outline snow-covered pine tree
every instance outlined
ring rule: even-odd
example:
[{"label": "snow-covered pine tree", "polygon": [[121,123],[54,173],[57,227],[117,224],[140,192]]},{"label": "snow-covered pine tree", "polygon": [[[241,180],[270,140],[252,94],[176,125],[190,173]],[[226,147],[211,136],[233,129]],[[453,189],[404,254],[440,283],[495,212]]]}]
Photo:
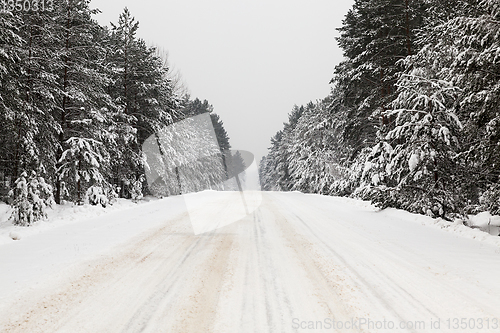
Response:
[{"label": "snow-covered pine tree", "polygon": [[44,178],[38,177],[35,171],[33,171],[28,178],[27,172],[22,172],[20,176],[14,183],[14,188],[10,191],[9,195],[11,198],[13,209],[11,217],[14,225],[27,226],[47,217],[46,209],[54,204],[52,189],[50,185],[45,182]]},{"label": "snow-covered pine tree", "polygon": [[[398,95],[393,104],[393,109],[385,112],[384,116],[395,119],[386,135],[381,131],[382,142],[376,145],[369,157],[363,175],[373,187],[369,198],[383,207],[391,206],[433,216],[448,217],[448,213],[456,213],[464,199],[460,196],[461,185],[457,182],[459,149],[462,125],[456,113],[460,91],[453,83],[439,79],[430,67],[412,67],[398,82]],[[411,58],[407,58],[406,62],[411,63]]]},{"label": "snow-covered pine tree", "polygon": [[110,112],[114,109],[114,105],[105,90],[110,81],[103,67],[106,57],[106,48],[102,45],[103,39],[103,30],[92,17],[97,11],[89,8],[90,0],[69,0],[63,2],[56,8],[57,38],[61,65],[56,72],[61,93],[56,96],[57,107],[54,111],[54,117],[60,125],[58,136],[58,147],[56,193],[56,203],[61,201],[61,182],[65,182],[66,186],[74,200],[81,202],[86,189],[82,187],[82,179],[88,182],[92,179],[98,182],[103,182],[102,174],[108,163],[108,151],[116,148],[101,144],[113,142],[109,138],[109,128],[113,121]]},{"label": "snow-covered pine tree", "polygon": [[262,190],[269,191],[276,191],[280,190],[278,183],[279,176],[278,171],[279,150],[280,148],[283,135],[283,131],[279,130],[271,139],[271,145],[269,151],[267,155],[263,157],[259,164],[259,177]]},{"label": "snow-covered pine tree", "polygon": [[88,187],[95,185],[103,185],[105,180],[100,170],[101,165],[105,160],[104,154],[106,153],[105,148],[102,143],[90,138],[84,138],[72,137],[64,143],[68,148],[62,154],[59,162],[60,166],[58,172],[61,178],[65,180],[66,186],[69,187],[71,193],[73,194],[71,199],[78,203],[83,203],[83,194]]},{"label": "snow-covered pine tree", "polygon": [[214,107],[206,100],[202,101],[196,97],[194,100],[190,100],[189,96],[185,96],[182,105],[182,109],[180,113],[182,118],[190,117],[198,115],[205,113],[209,113],[211,118],[212,123],[221,152],[229,150],[231,146],[229,142],[229,137],[225,129],[222,121],[219,115],[214,112]]},{"label": "snow-covered pine tree", "polygon": [[2,49],[2,75],[0,112],[5,118],[3,133],[8,134],[3,141],[1,146],[6,148],[5,154],[1,155],[6,167],[4,171],[15,178],[19,177],[20,170],[36,170],[43,166],[49,168],[49,176],[54,169],[50,169],[54,139],[53,133],[57,128],[57,124],[53,120],[50,113],[54,106],[55,80],[51,70],[57,63],[50,45],[53,40],[53,21],[50,13],[33,13],[15,12],[11,13],[3,11],[0,15],[0,19],[2,27],[0,34]]},{"label": "snow-covered pine tree", "polygon": [[116,139],[118,143],[118,149],[112,152],[111,158],[113,178],[113,182],[117,184],[120,188],[120,197],[125,197],[129,195],[127,187],[135,178],[141,167],[142,163],[142,157],[137,149],[138,143],[137,117],[131,114],[133,98],[131,91],[134,81],[131,73],[136,69],[133,58],[133,53],[138,53],[137,39],[136,35],[139,25],[131,15],[127,7],[120,15],[117,26],[112,23],[112,28],[110,32],[110,42],[107,59],[112,70],[112,83],[110,83],[108,90],[118,109],[116,117],[120,120],[121,126],[116,128]]},{"label": "snow-covered pine tree", "polygon": [[345,144],[349,146],[352,152],[349,161],[353,161],[364,148],[373,146],[376,141],[376,131],[380,121],[387,122],[380,114],[394,98],[396,81],[401,68],[397,65],[397,61],[415,52],[415,33],[422,26],[423,8],[424,0],[356,0],[344,19],[342,27],[338,29],[341,35],[337,39],[346,59],[337,66],[332,82],[336,84],[336,94],[342,107],[342,112],[346,112],[344,131]]},{"label": "snow-covered pine tree", "polygon": [[[445,79],[452,81],[463,90],[460,105],[460,115],[464,122],[464,144],[462,157],[467,168],[467,177],[462,178],[465,184],[464,189],[471,204],[471,210],[476,204],[481,204],[480,210],[486,209],[495,212],[500,211],[500,202],[494,198],[500,196],[500,173],[499,169],[500,161],[500,113],[498,107],[500,103],[500,3],[495,0],[482,0],[477,3],[470,4],[457,16],[437,26],[435,30],[428,38],[428,44],[433,43],[436,48],[443,47],[452,47],[456,49],[456,54],[444,75]],[[444,34],[449,37],[444,40],[439,40],[439,36]]]},{"label": "snow-covered pine tree", "polygon": [[307,193],[314,193],[329,194],[332,184],[339,178],[338,171],[338,161],[335,156],[334,149],[338,142],[335,137],[334,120],[330,113],[330,98],[326,98],[325,100],[314,103],[310,102],[304,109],[304,111],[293,131],[293,145],[291,149],[290,162],[290,172],[293,184],[292,189]]},{"label": "snow-covered pine tree", "polygon": [[119,144],[117,149],[112,152],[111,160],[112,164],[111,168],[113,175],[114,181],[119,183],[122,189],[121,196],[125,196],[125,183],[130,184],[138,180],[143,173],[144,162],[140,148],[144,141],[151,135],[172,122],[178,106],[177,98],[173,92],[173,87],[168,74],[168,69],[153,47],[147,47],[144,41],[136,37],[139,24],[132,16],[126,7],[120,16],[117,25],[113,24],[110,33],[110,45],[108,55],[109,66],[113,69],[112,73],[113,83],[109,85],[108,90],[113,100],[119,108],[115,118],[120,119],[120,125],[116,127],[115,138]]},{"label": "snow-covered pine tree", "polygon": [[32,165],[25,167],[33,170],[41,164],[46,170],[47,181],[54,182],[55,170],[57,137],[60,129],[60,124],[54,117],[54,113],[57,108],[56,96],[60,95],[62,91],[58,81],[58,72],[62,65],[59,55],[60,47],[57,31],[58,26],[56,22],[57,15],[56,11],[31,11],[27,12],[21,11],[20,14],[24,23],[21,30],[24,41],[24,46],[20,53],[23,64],[21,81],[24,85],[26,106],[31,113],[36,114],[34,122],[33,153],[24,154],[31,157]]},{"label": "snow-covered pine tree", "polygon": [[0,170],[3,174],[13,176],[15,180],[19,174],[19,164],[18,159],[20,150],[25,150],[20,147],[22,143],[20,132],[22,123],[20,118],[25,114],[20,114],[22,109],[23,101],[21,97],[22,85],[19,79],[20,71],[18,64],[20,60],[19,51],[21,49],[23,41],[19,31],[22,21],[12,13],[5,11],[0,11],[0,85],[1,89],[0,94],[0,121],[2,125],[2,129],[0,132]]},{"label": "snow-covered pine tree", "polygon": [[108,204],[109,200],[105,193],[105,192],[101,186],[90,186],[87,190],[85,194],[85,197],[84,202],[93,205],[99,205],[99,204],[104,208],[106,208],[107,204]]}]

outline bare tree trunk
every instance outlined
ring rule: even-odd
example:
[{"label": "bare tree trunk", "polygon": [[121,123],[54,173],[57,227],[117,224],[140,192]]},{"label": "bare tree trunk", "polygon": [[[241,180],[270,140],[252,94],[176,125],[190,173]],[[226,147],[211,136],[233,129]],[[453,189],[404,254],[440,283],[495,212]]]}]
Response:
[{"label": "bare tree trunk", "polygon": [[410,9],[409,4],[409,0],[407,0],[405,1],[406,7],[406,32],[407,48],[408,56],[412,54],[411,45],[410,27],[409,14]]},{"label": "bare tree trunk", "polygon": [[[68,3],[67,12],[67,19],[65,47],[66,52],[64,64],[63,90],[64,94],[62,103],[61,114],[61,130],[59,134],[59,141],[60,147],[59,147],[57,156],[58,160],[58,169],[60,166],[59,159],[60,159],[64,150],[63,148],[65,139],[64,134],[65,129],[66,125],[66,116],[67,98],[66,93],[68,85],[68,72],[69,56],[68,56],[70,45],[70,25],[71,9],[71,5],[72,4]],[[61,180],[58,173],[56,183],[56,189],[55,200],[57,204],[61,204]]]},{"label": "bare tree trunk", "polygon": [[[77,183],[77,201],[79,205],[82,204],[81,195],[81,178],[79,174],[79,177]],[[78,162],[78,173],[80,174],[81,171],[81,156]]]}]

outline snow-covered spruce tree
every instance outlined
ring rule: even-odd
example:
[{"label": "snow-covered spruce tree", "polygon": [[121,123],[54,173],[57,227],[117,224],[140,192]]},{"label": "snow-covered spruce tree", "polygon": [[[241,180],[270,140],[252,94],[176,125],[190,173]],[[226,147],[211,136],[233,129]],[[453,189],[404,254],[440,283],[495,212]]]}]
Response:
[{"label": "snow-covered spruce tree", "polygon": [[275,170],[277,178],[276,181],[276,190],[281,191],[290,191],[293,185],[293,181],[291,177],[289,168],[290,156],[291,132],[289,131],[290,127],[285,125],[282,138],[281,143],[277,148],[276,161],[276,170]]},{"label": "snow-covered spruce tree", "polygon": [[164,62],[157,53],[155,48],[147,47],[145,41],[136,37],[139,24],[132,16],[126,7],[120,16],[117,25],[113,24],[109,37],[110,44],[107,59],[109,67],[113,69],[111,76],[113,80],[107,89],[118,109],[116,118],[120,120],[115,128],[115,139],[118,144],[117,149],[111,151],[111,169],[114,182],[119,184],[121,191],[120,196],[130,196],[130,191],[125,191],[126,184],[131,184],[139,179],[144,171],[144,161],[140,148],[144,141],[151,135],[160,130],[165,126],[172,123],[175,112],[179,106]]},{"label": "snow-covered spruce tree", "polygon": [[263,156],[259,162],[258,168],[259,182],[260,187],[262,191],[268,191],[270,190],[268,185],[267,172],[267,163],[268,163],[267,159],[267,155]]},{"label": "snow-covered spruce tree", "polygon": [[90,0],[69,0],[59,2],[55,10],[55,15],[58,56],[60,64],[56,69],[60,93],[55,96],[57,106],[52,114],[59,124],[56,166],[57,172],[55,197],[58,204],[61,200],[62,192],[61,181],[65,183],[73,201],[82,202],[86,188],[81,187],[91,179],[101,183],[107,164],[109,151],[117,147],[110,145],[109,128],[113,122],[111,111],[115,108],[107,93],[106,88],[110,81],[105,70],[106,49],[103,44],[103,30],[91,16],[98,11],[90,9]]},{"label": "snow-covered spruce tree", "polygon": [[352,151],[350,158],[346,163],[352,162],[363,149],[372,146],[376,141],[376,132],[379,121],[378,117],[370,117],[376,112],[384,109],[395,97],[395,87],[401,68],[396,63],[401,59],[416,52],[415,38],[416,31],[422,26],[423,8],[423,0],[355,0],[352,8],[346,15],[337,40],[346,58],[335,68],[335,75],[331,82],[336,84],[336,97],[340,102],[342,111],[347,113],[343,134],[345,143]]},{"label": "snow-covered spruce tree", "polygon": [[259,177],[262,190],[267,191],[275,191],[280,190],[278,186],[278,180],[279,176],[277,167],[279,155],[279,147],[280,147],[283,134],[283,131],[279,130],[271,139],[271,146],[267,155],[263,157],[259,164]]},{"label": "snow-covered spruce tree", "polygon": [[499,110],[500,100],[500,6],[497,0],[481,0],[478,4],[468,7],[465,13],[444,23],[436,28],[435,32],[429,38],[429,44],[438,40],[438,35],[447,34],[450,38],[435,46],[450,44],[457,50],[457,55],[450,64],[446,79],[451,80],[463,90],[460,106],[460,114],[464,122],[464,145],[462,156],[468,169],[464,189],[467,193],[472,209],[479,203],[478,210],[490,210],[496,212],[500,211],[500,202],[496,199],[500,194],[500,114]]},{"label": "snow-covered spruce tree", "polygon": [[9,12],[3,11],[0,15],[0,43],[2,51],[0,58],[0,84],[1,88],[0,105],[0,114],[2,118],[2,134],[6,135],[1,140],[0,148],[4,171],[15,179],[19,176],[21,170],[36,170],[41,166],[48,167],[49,175],[54,173],[50,166],[50,162],[53,155],[51,146],[54,141],[54,132],[57,128],[57,124],[51,118],[50,112],[54,106],[53,97],[56,90],[54,86],[55,78],[52,74],[52,68],[57,64],[53,51],[49,46],[54,41],[52,33],[53,29],[53,22],[51,14],[46,12],[40,13]]},{"label": "snow-covered spruce tree", "polygon": [[[362,145],[351,140],[351,136],[355,134],[356,130],[352,127],[352,106],[346,105],[342,92],[343,87],[340,85],[335,85],[331,94],[331,103],[329,107],[332,128],[331,129],[333,137],[332,139],[334,143],[330,146],[332,158],[335,163],[336,175],[335,180],[332,184],[330,190],[330,194],[346,196],[351,195],[359,185],[362,172],[368,148],[363,146],[370,142],[364,139]],[[373,120],[360,118],[356,121],[363,122],[369,126],[373,126]]]},{"label": "snow-covered spruce tree", "polygon": [[[388,164],[390,163],[394,150],[390,144],[383,140],[379,142],[373,147],[371,149],[367,149],[365,153],[364,161],[358,161],[360,165],[363,165],[359,186],[355,190],[354,195],[363,199],[372,199],[377,196],[378,192],[386,189],[385,183],[389,180]],[[383,203],[389,207],[392,204],[385,198],[383,199],[387,201]]]},{"label": "snow-covered spruce tree", "polygon": [[334,124],[335,119],[329,112],[330,98],[326,98],[325,100],[308,104],[293,131],[293,145],[291,149],[290,162],[290,172],[293,182],[292,189],[307,193],[314,193],[329,194],[333,183],[340,178],[339,171],[339,162],[335,153],[335,148],[338,143],[338,138]]},{"label": "snow-covered spruce tree", "polygon": [[416,40],[416,33],[422,27],[426,0],[356,0],[344,19],[338,40],[339,45],[344,52],[345,60],[336,66],[334,76],[331,81],[334,85],[332,93],[333,98],[330,108],[337,139],[337,143],[332,156],[337,164],[337,178],[331,186],[330,193],[338,195],[350,195],[359,187],[367,155],[373,146],[378,142],[377,133],[379,125],[389,122],[382,113],[396,96],[396,84],[398,76],[403,69],[397,62],[401,59],[418,51]]},{"label": "snow-covered spruce tree", "polygon": [[20,111],[23,103],[21,95],[22,85],[19,79],[20,71],[18,64],[20,60],[19,51],[22,46],[22,38],[19,31],[21,24],[20,18],[9,12],[3,11],[0,14],[0,46],[1,50],[0,55],[0,120],[2,128],[0,132],[0,154],[1,158],[0,167],[1,172],[18,177],[19,162],[18,161],[19,153],[22,149],[22,135],[20,135],[23,115]]},{"label": "snow-covered spruce tree", "polygon": [[331,107],[332,99],[336,99],[333,95],[315,103],[311,102],[304,107],[295,106],[289,116],[289,122],[284,124],[284,128],[271,139],[271,144],[268,155],[262,158],[259,165],[259,174],[262,190],[275,190],[284,191],[295,190],[311,193],[334,194],[345,193],[346,187],[343,181],[346,176],[346,169],[341,162],[345,157],[347,149],[342,146],[343,123],[345,113],[337,112]]},{"label": "snow-covered spruce tree", "polygon": [[143,198],[143,184],[145,180],[145,178],[142,174],[136,181],[132,183],[131,190],[131,198],[134,202],[138,202],[139,200]]},{"label": "snow-covered spruce tree", "polygon": [[96,205],[100,204],[105,209],[109,201],[106,195],[105,196],[105,192],[101,186],[90,186],[87,190],[85,194],[85,197],[84,202],[92,205]]},{"label": "snow-covered spruce tree", "polygon": [[284,124],[281,140],[276,142],[277,145],[275,153],[276,171],[277,177],[276,182],[277,190],[282,191],[288,191],[292,190],[294,183],[291,173],[290,164],[292,158],[294,138],[294,131],[299,121],[305,110],[304,106],[300,106],[295,105],[288,116],[288,122]]},{"label": "snow-covered spruce tree", "polygon": [[350,140],[346,136],[346,131],[349,131],[349,110],[342,105],[341,100],[334,89],[331,95],[323,100],[316,103],[309,103],[291,133],[291,140],[288,149],[288,168],[291,179],[292,189],[306,192],[336,195],[349,195],[358,187],[366,155],[366,149],[358,151],[349,144]]},{"label": "snow-covered spruce tree", "polygon": [[183,118],[191,117],[205,113],[209,113],[216,136],[221,152],[229,150],[231,146],[229,142],[229,137],[225,129],[222,121],[219,115],[215,113],[213,106],[206,100],[202,101],[196,97],[194,100],[190,100],[188,96],[184,96],[185,100],[182,103],[182,108],[180,111],[180,116]]},{"label": "snow-covered spruce tree", "polygon": [[385,116],[394,120],[386,135],[381,130],[382,141],[374,147],[367,160],[363,176],[364,183],[371,185],[359,188],[363,196],[372,200],[377,204],[383,207],[391,206],[432,216],[448,217],[449,213],[457,212],[463,202],[460,191],[462,186],[457,175],[459,171],[459,153],[460,145],[459,138],[461,134],[462,125],[456,113],[460,90],[450,82],[439,79],[431,68],[417,66],[402,76],[398,83],[398,96],[393,103],[393,109],[385,112]]},{"label": "snow-covered spruce tree", "polygon": [[23,172],[19,178],[14,182],[14,187],[9,194],[12,202],[13,210],[11,217],[13,224],[23,226],[28,226],[42,219],[47,217],[46,208],[51,207],[54,203],[52,190],[52,186],[51,186],[45,182],[44,178],[38,177],[35,171],[33,171],[28,178],[27,172]]},{"label": "snow-covered spruce tree", "polygon": [[65,142],[68,148],[63,152],[59,162],[60,166],[58,172],[61,178],[71,188],[70,193],[73,194],[71,199],[76,203],[83,203],[83,194],[85,189],[95,184],[101,185],[106,181],[100,171],[100,166],[105,160],[104,154],[105,150],[102,143],[93,139],[72,137]]},{"label": "snow-covered spruce tree", "polygon": [[149,180],[154,183],[149,185],[151,190],[157,195],[165,196],[196,192],[207,189],[222,189],[222,184],[227,178],[223,157],[219,144],[215,141],[214,132],[211,125],[211,117],[206,114],[188,118],[165,127],[149,138],[145,147],[145,166],[154,178]]}]

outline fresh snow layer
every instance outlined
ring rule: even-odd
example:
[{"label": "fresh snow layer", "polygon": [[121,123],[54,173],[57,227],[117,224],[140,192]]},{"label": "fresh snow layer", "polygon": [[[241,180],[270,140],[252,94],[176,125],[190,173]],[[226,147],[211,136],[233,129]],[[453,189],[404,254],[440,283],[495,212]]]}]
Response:
[{"label": "fresh snow layer", "polygon": [[476,215],[470,215],[468,223],[471,227],[476,228],[495,236],[500,236],[500,216],[493,216],[488,212],[483,212]]},{"label": "fresh snow layer", "polygon": [[129,200],[119,199],[113,204],[104,209],[101,205],[96,206],[88,205],[77,205],[65,202],[63,205],[55,205],[53,209],[47,208],[49,219],[39,221],[28,228],[13,226],[9,218],[12,213],[12,209],[9,205],[0,202],[0,245],[11,243],[10,233],[15,233],[21,236],[29,236],[65,225],[76,223],[83,220],[89,220],[111,212],[125,209],[137,206],[138,205]]},{"label": "fresh snow layer", "polygon": [[[170,218],[185,211],[184,200],[180,197],[168,199],[169,210],[165,210],[165,202],[159,200],[137,204],[127,200],[121,200],[105,209],[100,206],[77,206],[70,204],[59,206],[53,211],[49,211],[50,220],[39,222],[30,227],[14,227],[5,217],[0,231],[0,287],[0,312],[5,300],[22,290],[30,290],[35,286],[62,273],[68,266],[89,258],[100,256],[102,252],[121,244],[150,228],[158,227],[164,219]],[[2,204],[1,208],[8,215],[11,211]],[[13,240],[14,234],[18,240]]]},{"label": "fresh snow layer", "polygon": [[[53,212],[52,218],[31,228],[16,228],[1,220],[0,273],[0,332],[336,332],[331,323],[352,327],[339,332],[495,332],[500,331],[500,245],[499,238],[466,226],[392,209],[380,211],[366,202],[352,199],[295,193],[262,192],[261,203],[254,212],[238,221],[196,236],[189,216],[212,216],[214,211],[222,216],[231,203],[230,198],[208,191],[183,197],[175,197],[138,204],[123,202],[105,210],[94,207],[72,207]],[[8,236],[17,231],[21,238],[15,242]],[[187,209],[185,201],[201,203]]]}]

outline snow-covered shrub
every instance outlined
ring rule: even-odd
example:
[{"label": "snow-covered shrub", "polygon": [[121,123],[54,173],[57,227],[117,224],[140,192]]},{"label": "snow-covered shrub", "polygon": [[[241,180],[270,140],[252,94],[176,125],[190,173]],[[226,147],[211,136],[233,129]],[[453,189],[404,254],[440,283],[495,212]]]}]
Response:
[{"label": "snow-covered shrub", "polygon": [[493,215],[500,215],[500,184],[493,184],[480,196],[479,201],[480,204],[477,210],[471,213],[476,213],[482,211],[489,211]]},{"label": "snow-covered shrub", "polygon": [[143,198],[143,184],[145,180],[145,179],[144,175],[142,175],[135,181],[131,182],[130,194],[133,201],[136,202],[141,199]]},{"label": "snow-covered shrub", "polygon": [[9,193],[10,199],[11,197],[13,210],[11,217],[14,225],[28,226],[42,219],[47,217],[46,208],[51,207],[54,203],[52,186],[46,183],[43,177],[38,177],[34,170],[28,178],[27,172],[23,172],[19,178],[15,181],[14,187]]},{"label": "snow-covered shrub", "polygon": [[68,188],[66,182],[62,181],[60,182],[61,190],[61,198],[66,198],[66,199],[70,198],[70,193]]},{"label": "snow-covered shrub", "polygon": [[354,195],[362,199],[373,199],[377,191],[385,189],[385,185],[388,177],[388,172],[387,167],[392,156],[393,150],[392,146],[385,141],[381,141],[374,146],[368,153],[365,158],[361,175],[359,187],[355,190]]},{"label": "snow-covered shrub", "polygon": [[117,200],[118,197],[119,199],[119,195],[120,187],[117,186],[112,184],[108,184],[105,189],[105,192],[108,199],[108,203],[111,205],[113,205]]},{"label": "snow-covered shrub", "polygon": [[331,191],[332,195],[360,197],[359,190],[361,185],[363,173],[365,170],[367,160],[373,149],[368,148],[364,148],[359,152],[354,160],[339,166],[339,176],[337,180],[332,184]]},{"label": "snow-covered shrub", "polygon": [[106,207],[109,202],[109,201],[102,188],[103,187],[97,186],[92,186],[87,189],[85,196],[85,202],[87,202],[92,205],[96,205],[100,204],[102,207],[106,208]]},{"label": "snow-covered shrub", "polygon": [[13,240],[20,240],[22,237],[20,233],[15,231],[13,231],[9,233],[9,237]]},{"label": "snow-covered shrub", "polygon": [[101,173],[101,164],[104,160],[105,151],[102,143],[93,139],[73,137],[64,142],[69,146],[63,153],[59,161],[61,165],[58,171],[61,182],[65,180],[67,189],[70,190],[72,198],[76,203],[82,203],[82,192],[88,183],[93,183],[102,184],[104,181],[104,177]]}]

